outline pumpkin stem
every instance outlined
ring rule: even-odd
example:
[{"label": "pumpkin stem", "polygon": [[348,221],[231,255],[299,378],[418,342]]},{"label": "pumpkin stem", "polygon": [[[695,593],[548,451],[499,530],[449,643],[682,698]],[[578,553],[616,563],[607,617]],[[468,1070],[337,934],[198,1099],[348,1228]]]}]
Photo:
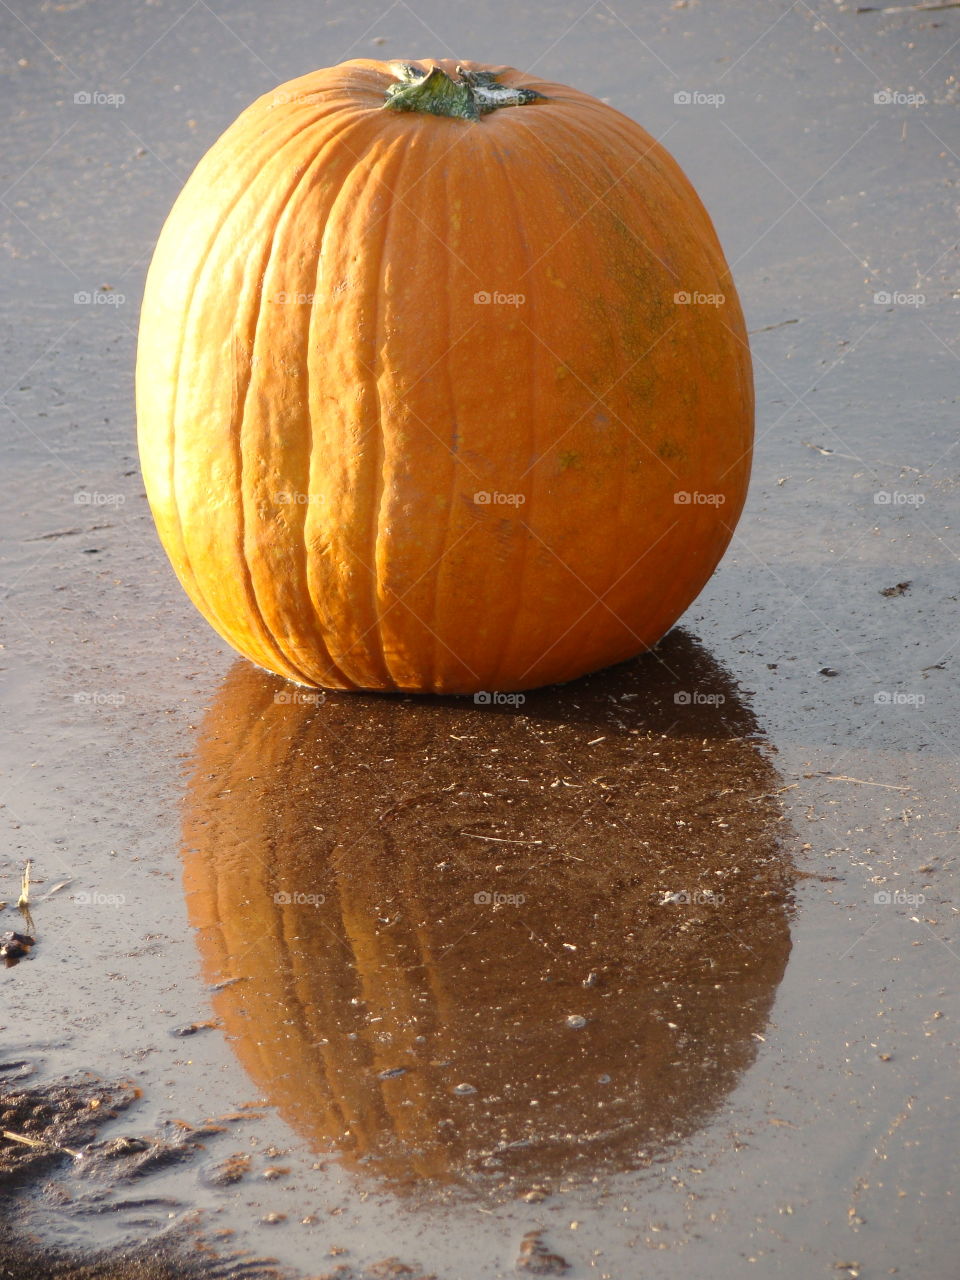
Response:
[{"label": "pumpkin stem", "polygon": [[416,111],[474,121],[500,107],[523,105],[545,97],[534,90],[500,85],[494,72],[470,71],[458,65],[459,80],[455,80],[436,65],[427,72],[410,64],[396,63],[390,67],[399,80],[387,89],[384,107],[400,111]]}]

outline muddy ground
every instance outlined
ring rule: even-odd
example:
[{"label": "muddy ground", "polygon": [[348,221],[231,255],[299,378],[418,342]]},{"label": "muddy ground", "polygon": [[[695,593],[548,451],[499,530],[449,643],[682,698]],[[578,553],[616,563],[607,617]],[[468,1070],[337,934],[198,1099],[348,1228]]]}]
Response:
[{"label": "muddy ground", "polygon": [[[36,0],[0,11],[0,82],[8,108],[1,227],[4,712],[0,929],[35,939],[0,972],[0,1093],[1,1262],[7,1276],[405,1276],[476,1280],[520,1274],[652,1278],[956,1276],[958,932],[957,587],[957,9],[865,11],[837,3],[510,4],[316,5],[176,4]],[[759,428],[753,487],[734,543],[713,581],[656,654],[513,706],[363,696],[300,700],[229,653],[183,597],[154,536],[136,461],[132,390],[137,313],[146,265],[166,211],[198,158],[250,99],[288,78],[347,57],[433,55],[518,65],[590,91],[633,115],[677,156],[715,218],[753,333]],[[28,916],[16,907],[26,860],[33,862]]]}]

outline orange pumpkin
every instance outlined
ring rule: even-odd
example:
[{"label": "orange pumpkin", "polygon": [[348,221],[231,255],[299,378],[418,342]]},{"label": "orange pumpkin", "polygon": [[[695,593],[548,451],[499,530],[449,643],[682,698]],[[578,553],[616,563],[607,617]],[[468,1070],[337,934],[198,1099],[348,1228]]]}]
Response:
[{"label": "orange pumpkin", "polygon": [[655,643],[701,591],[729,541],[745,497],[751,461],[753,390],[747,338],[736,293],[709,217],[675,161],[635,122],[582,92],[515,71],[449,63],[390,64],[358,59],[293,80],[254,102],[210,149],[182,191],[160,237],[144,296],[137,368],[137,409],[143,474],[161,540],[190,598],[223,638],[261,667],[308,686],[449,692],[522,689],[569,679],[634,655]]},{"label": "orange pumpkin", "polygon": [[[407,699],[295,692],[241,662],[232,669],[201,727],[184,814],[184,867],[188,906],[207,982],[220,984],[213,1007],[255,1087],[317,1151],[338,1151],[347,1165],[392,1184],[457,1183],[508,1193],[643,1165],[711,1118],[753,1062],[790,952],[789,897],[794,875],[775,793],[784,781],[754,739],[758,728],[727,674],[679,630],[660,646],[660,658],[599,673],[570,689],[537,691],[513,714],[446,698],[412,707]],[[677,707],[677,691],[709,688],[715,702]]]}]

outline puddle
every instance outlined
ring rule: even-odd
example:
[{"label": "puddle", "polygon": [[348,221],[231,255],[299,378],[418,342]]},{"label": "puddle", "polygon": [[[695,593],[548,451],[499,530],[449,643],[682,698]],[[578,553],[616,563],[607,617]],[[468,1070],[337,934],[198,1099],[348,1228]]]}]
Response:
[{"label": "puddle", "polygon": [[731,680],[696,642],[678,631],[651,656],[560,689],[539,691],[511,710],[457,701],[299,693],[243,662],[236,663],[202,726],[183,818],[187,899],[207,981],[223,985],[212,1000],[233,1048],[257,1089],[318,1152],[336,1151],[356,1174],[389,1186],[461,1184],[497,1197],[641,1166],[703,1122],[751,1065],[789,954],[790,869],[777,793],[782,783]]}]

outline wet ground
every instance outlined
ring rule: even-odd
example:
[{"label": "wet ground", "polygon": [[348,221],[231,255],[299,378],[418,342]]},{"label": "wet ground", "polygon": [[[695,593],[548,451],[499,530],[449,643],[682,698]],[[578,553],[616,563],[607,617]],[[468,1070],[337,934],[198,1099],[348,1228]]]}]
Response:
[{"label": "wet ground", "polygon": [[[499,1277],[519,1273],[614,1277],[957,1275],[958,764],[956,459],[958,10],[862,12],[837,4],[513,5],[275,6],[101,3],[17,4],[0,14],[0,68],[9,124],[2,174],[5,716],[0,930],[35,938],[26,956],[0,971],[3,1097],[4,1264],[14,1276],[68,1274],[67,1252],[139,1249],[126,1274],[162,1275],[164,1250],[181,1250],[210,1275]],[[753,486],[737,536],[712,583],[656,654],[514,706],[337,695],[310,700],[232,657],[186,602],[154,538],[136,462],[131,383],[138,302],[153,241],[180,185],[206,147],[254,96],[305,70],[349,57],[433,54],[510,63],[589,90],[634,115],[678,157],[715,217],[754,336],[759,433]],[[16,909],[25,860],[33,860],[29,919]]]}]

